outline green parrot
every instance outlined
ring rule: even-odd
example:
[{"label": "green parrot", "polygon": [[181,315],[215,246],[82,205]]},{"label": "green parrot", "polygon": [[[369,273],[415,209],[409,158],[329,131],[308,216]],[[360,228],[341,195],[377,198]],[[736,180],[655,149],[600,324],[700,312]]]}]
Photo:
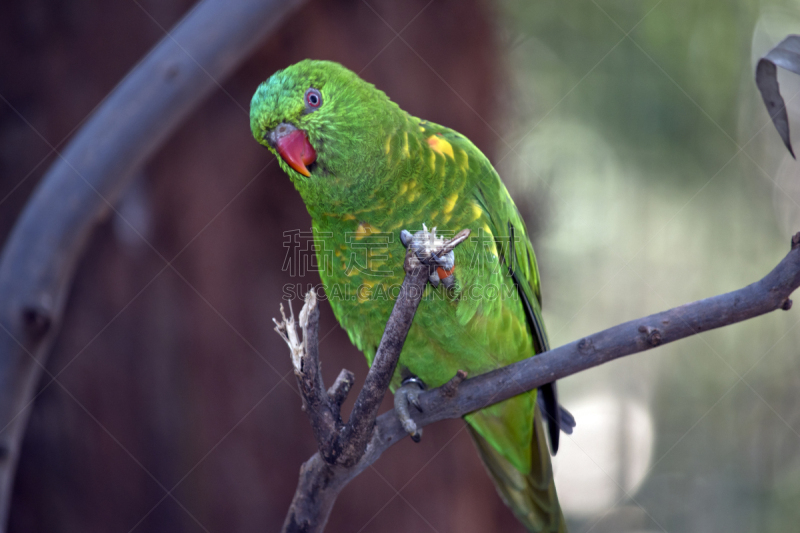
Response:
[{"label": "green parrot", "polygon": [[[461,369],[474,376],[548,350],[541,312],[540,280],[534,253],[523,220],[493,165],[467,138],[448,128],[409,115],[382,92],[341,65],[327,61],[305,60],[279,71],[259,86],[251,101],[251,129],[256,140],[273,152],[300,194],[312,218],[312,230],[323,286],[336,318],[359,350],[372,362],[403,279],[404,244],[398,236],[405,229],[416,231],[427,225],[446,237],[468,227],[472,237],[455,249],[449,264],[438,267],[427,287],[405,342],[391,386],[396,401],[414,403],[421,386],[440,387]],[[464,417],[474,442],[501,497],[530,532],[566,532],[553,480],[545,426],[547,418],[552,449],[557,451],[559,428],[569,432],[575,421],[557,404],[555,383],[537,390],[527,392]],[[413,437],[420,437],[414,426],[404,424]]]}]

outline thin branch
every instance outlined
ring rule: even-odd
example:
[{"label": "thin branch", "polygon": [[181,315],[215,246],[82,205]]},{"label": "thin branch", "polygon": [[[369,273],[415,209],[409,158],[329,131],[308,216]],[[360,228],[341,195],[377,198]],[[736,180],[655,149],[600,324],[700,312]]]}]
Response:
[{"label": "thin branch", "polygon": [[386,327],[380,344],[364,384],[355,403],[343,435],[344,441],[348,444],[343,451],[343,466],[352,466],[360,460],[371,436],[376,415],[395,370],[407,334],[422,296],[429,274],[428,269],[420,264],[406,274],[400,293]]},{"label": "thin branch", "polygon": [[346,369],[342,369],[331,387],[328,389],[327,393],[331,400],[331,401],[340,406],[346,398],[354,382],[355,377],[353,373]]},{"label": "thin branch", "polygon": [[[791,250],[777,266],[762,279],[739,290],[701,300],[646,317],[621,324],[533,357],[467,380],[461,371],[443,386],[420,394],[419,400],[423,410],[414,417],[418,428],[448,418],[457,418],[559,379],[627,355],[633,354],[700,333],[750,319],[779,309],[788,310],[792,307],[789,297],[800,285],[800,232],[792,238]],[[338,494],[346,484],[379,458],[382,453],[407,435],[393,410],[377,418],[372,436],[362,458],[351,467],[328,464],[317,453],[302,465],[298,486],[283,532],[321,532]],[[303,506],[305,522],[289,522],[299,506]]]},{"label": "thin branch", "polygon": [[[0,330],[0,378],[0,531],[5,530],[15,469],[30,409],[28,405],[61,320],[76,266],[95,226],[111,208],[138,168],[153,154],[197,105],[224,80],[263,38],[279,27],[301,0],[204,0],[191,10],[119,84],[77,134],[43,178],[14,227],[0,258]],[[35,354],[35,362],[27,353]]]}]

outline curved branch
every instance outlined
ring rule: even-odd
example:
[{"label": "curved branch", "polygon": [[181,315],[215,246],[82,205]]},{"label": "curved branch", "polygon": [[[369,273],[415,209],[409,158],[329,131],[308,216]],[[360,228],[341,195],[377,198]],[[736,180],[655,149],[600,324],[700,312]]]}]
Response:
[{"label": "curved branch", "polygon": [[[792,238],[792,250],[772,271],[759,281],[738,290],[698,301],[612,327],[584,338],[524,360],[462,382],[464,375],[460,372],[449,382],[441,387],[423,393],[418,397],[423,411],[414,415],[418,428],[445,419],[456,418],[565,377],[610,361],[700,333],[746,320],[780,309],[790,310],[792,301],[788,298],[800,285],[800,232]],[[305,516],[318,518],[292,528],[284,524],[284,532],[321,532],[338,494],[346,484],[379,458],[383,452],[407,435],[393,410],[377,417],[374,433],[360,462],[349,468],[327,464],[318,452],[301,467],[300,478],[290,512],[298,515],[298,507],[302,507]]]},{"label": "curved branch", "polygon": [[236,67],[267,34],[276,29],[302,0],[204,0],[191,10],[117,86],[69,144],[43,178],[14,227],[0,258],[0,328],[6,331],[0,333],[0,531],[5,529],[14,473],[34,388],[61,320],[73,274],[93,228],[110,209],[137,169],[156,151],[190,112]]}]

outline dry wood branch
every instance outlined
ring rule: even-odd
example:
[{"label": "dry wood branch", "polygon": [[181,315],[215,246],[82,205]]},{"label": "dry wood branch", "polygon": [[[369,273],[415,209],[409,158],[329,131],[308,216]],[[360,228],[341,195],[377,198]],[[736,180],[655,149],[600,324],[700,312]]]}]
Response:
[{"label": "dry wood branch", "polygon": [[191,10],[119,84],[76,135],[44,177],[12,230],[0,260],[0,329],[0,399],[0,505],[0,531],[5,530],[14,474],[34,388],[60,322],[75,269],[94,227],[110,209],[139,166],[154,153],[189,113],[238,65],[263,38],[277,28],[302,0],[204,0]]},{"label": "dry wood branch", "polygon": [[[443,419],[456,418],[556,380],[627,355],[640,352],[693,335],[746,320],[780,309],[791,309],[790,295],[800,286],[800,232],[792,238],[790,253],[769,273],[760,280],[739,290],[701,300],[646,317],[621,324],[533,357],[467,380],[461,372],[442,387],[422,393],[419,398],[423,411],[414,415],[418,428]],[[362,458],[350,467],[326,463],[317,453],[302,466],[297,490],[283,532],[321,532],[338,494],[346,484],[379,458],[384,451],[404,437],[406,432],[392,410],[377,418],[372,435]]]},{"label": "dry wood branch", "polygon": [[343,369],[337,377],[334,383],[328,391],[328,395],[337,407],[340,407],[346,398],[354,382],[355,376],[350,370]]}]

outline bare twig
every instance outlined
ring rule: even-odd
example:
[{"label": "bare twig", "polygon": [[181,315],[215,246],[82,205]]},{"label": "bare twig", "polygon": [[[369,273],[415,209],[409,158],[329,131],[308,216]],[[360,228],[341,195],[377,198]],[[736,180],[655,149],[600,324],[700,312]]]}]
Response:
[{"label": "bare twig", "polygon": [[456,374],[447,382],[439,388],[441,394],[446,397],[450,397],[454,396],[457,392],[460,384],[467,378],[467,373],[462,370],[458,370]]},{"label": "bare twig", "polygon": [[339,416],[339,411],[353,384],[355,379],[354,373],[346,369],[342,369],[333,384],[328,390],[327,393],[336,411],[335,415]]},{"label": "bare twig", "polygon": [[236,67],[263,38],[280,25],[301,0],[205,0],[199,3],[119,84],[77,134],[43,178],[10,235],[0,260],[0,351],[0,531],[5,529],[15,468],[30,409],[26,409],[60,323],[73,274],[93,228],[111,208],[138,168],[155,152],[185,118]]},{"label": "bare twig", "polygon": [[[789,254],[764,278],[739,290],[698,301],[618,325],[533,357],[467,380],[461,371],[443,386],[420,394],[421,412],[415,414],[414,420],[419,428],[442,419],[457,418],[559,379],[627,355],[640,352],[693,335],[746,320],[780,309],[787,310],[791,308],[790,294],[800,286],[800,232],[793,237]],[[316,453],[301,468],[299,484],[283,532],[321,532],[338,494],[346,484],[379,458],[384,451],[408,434],[392,410],[377,418],[372,435],[364,454],[357,463],[349,467],[328,464]]]}]

